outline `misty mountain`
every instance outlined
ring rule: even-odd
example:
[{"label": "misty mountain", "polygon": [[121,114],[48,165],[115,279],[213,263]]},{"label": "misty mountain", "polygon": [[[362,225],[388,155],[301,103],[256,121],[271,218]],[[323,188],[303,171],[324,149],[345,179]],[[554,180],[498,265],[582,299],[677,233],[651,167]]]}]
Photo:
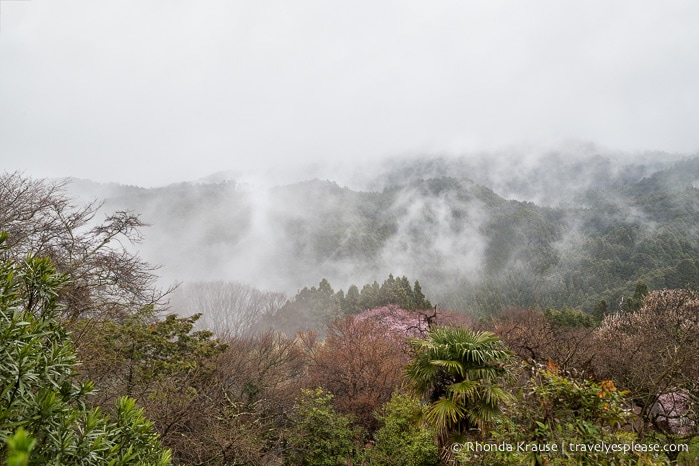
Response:
[{"label": "misty mountain", "polygon": [[653,157],[626,164],[598,155],[571,161],[554,152],[540,160],[514,162],[505,170],[494,170],[497,164],[446,158],[416,159],[397,167],[387,162],[382,170],[367,176],[364,183],[381,189],[351,189],[330,181],[314,180],[262,189],[231,180],[212,183],[184,183],[149,189],[73,180],[72,189],[84,197],[91,193],[105,198],[107,210],[127,209],[137,211],[150,227],[140,248],[145,259],[164,266],[161,271],[165,281],[232,280],[290,294],[326,278],[337,289],[381,280],[391,273],[419,280],[428,298],[444,307],[475,313],[491,313],[508,306],[592,309],[603,298],[613,311],[622,296],[630,296],[639,280],[654,288],[699,285],[699,158],[671,161]]},{"label": "misty mountain", "polygon": [[670,167],[679,158],[666,153],[651,152],[635,155],[630,163],[628,154],[605,153],[592,144],[581,144],[541,153],[537,151],[528,152],[522,149],[456,157],[418,157],[411,160],[399,159],[387,159],[377,171],[378,173],[368,184],[369,189],[382,189],[386,187],[399,186],[420,179],[447,177],[467,178],[492,189],[504,198],[532,202],[544,206],[585,205],[588,193],[619,189],[623,186],[634,183],[659,171]]}]

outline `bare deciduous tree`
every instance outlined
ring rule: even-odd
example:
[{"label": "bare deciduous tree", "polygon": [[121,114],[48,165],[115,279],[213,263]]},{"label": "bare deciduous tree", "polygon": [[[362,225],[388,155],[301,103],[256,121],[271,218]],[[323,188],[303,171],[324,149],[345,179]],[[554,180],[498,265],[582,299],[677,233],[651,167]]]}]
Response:
[{"label": "bare deciduous tree", "polygon": [[273,315],[283,306],[287,299],[283,293],[262,291],[252,286],[237,282],[217,281],[209,282],[194,282],[182,284],[173,295],[172,301],[173,309],[182,314],[201,313],[202,317],[198,323],[200,327],[210,330],[219,338],[225,338],[237,337],[260,331],[262,316]]},{"label": "bare deciduous tree", "polygon": [[374,412],[390,399],[392,394],[401,384],[404,367],[410,359],[405,349],[405,329],[401,328],[395,330],[372,319],[361,319],[351,316],[330,325],[325,342],[312,354],[312,363],[309,368],[309,375],[306,384],[310,387],[322,387],[333,394],[335,407],[341,412],[357,416],[364,427],[371,431],[379,427]]},{"label": "bare deciduous tree", "polygon": [[28,255],[45,256],[51,258],[59,272],[67,275],[70,280],[62,289],[60,298],[64,305],[64,318],[71,320],[82,317],[108,316],[117,318],[143,306],[164,304],[164,298],[171,290],[159,290],[155,284],[157,268],[142,260],[132,247],[142,239],[140,228],[146,226],[134,212],[120,211],[105,215],[102,221],[96,219],[102,208],[102,203],[95,201],[79,207],[68,194],[65,181],[34,180],[17,173],[5,173],[0,176],[0,230],[8,233],[8,249],[19,261]]},{"label": "bare deciduous tree", "polygon": [[596,362],[596,370],[600,376],[613,379],[622,387],[630,391],[630,395],[641,408],[641,415],[647,421],[662,429],[658,422],[669,416],[663,406],[670,405],[670,400],[690,401],[695,405],[699,391],[699,297],[698,293],[688,290],[660,290],[650,292],[643,300],[642,306],[637,311],[607,316],[595,334],[596,344],[600,352]]},{"label": "bare deciduous tree", "polygon": [[281,464],[284,448],[283,432],[290,412],[298,395],[307,363],[304,345],[297,340],[287,338],[277,332],[268,332],[258,335],[227,339],[227,350],[218,358],[215,373],[199,390],[195,400],[187,409],[186,423],[181,426],[179,437],[168,437],[176,459],[188,464]]},{"label": "bare deciduous tree", "polygon": [[592,376],[592,360],[595,353],[591,338],[592,328],[558,325],[547,318],[543,312],[537,310],[512,308],[504,310],[500,316],[493,321],[492,326],[485,327],[493,330],[517,355],[528,362],[541,364],[551,360],[562,369],[583,371]]}]

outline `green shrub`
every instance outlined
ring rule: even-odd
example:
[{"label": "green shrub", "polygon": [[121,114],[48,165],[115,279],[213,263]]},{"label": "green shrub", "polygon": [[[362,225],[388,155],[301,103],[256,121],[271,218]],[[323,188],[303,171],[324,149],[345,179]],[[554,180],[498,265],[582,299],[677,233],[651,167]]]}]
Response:
[{"label": "green shrub", "polygon": [[353,429],[350,418],[340,414],[332,407],[331,403],[333,396],[319,388],[312,390],[303,390],[294,407],[288,432],[287,441],[288,452],[286,457],[285,464],[300,466],[346,466],[348,459],[358,455],[362,448],[356,448],[355,441],[362,436]]},{"label": "green shrub", "polygon": [[389,466],[432,466],[438,464],[439,456],[436,441],[436,432],[422,424],[423,409],[418,399],[404,394],[394,394],[390,401],[385,404],[376,416],[382,425],[374,435],[374,447],[369,449],[367,454],[372,463]]},{"label": "green shrub", "polygon": [[[499,418],[493,429],[474,441],[457,446],[455,455],[460,464],[487,465],[497,464],[548,465],[660,465],[667,459],[657,453],[645,451],[611,451],[611,445],[628,446],[644,443],[634,434],[621,429],[630,417],[628,402],[611,380],[596,382],[590,379],[578,379],[562,372],[553,363],[533,370],[533,375],[520,391],[515,401],[506,407],[506,416]],[[594,448],[605,448],[609,446],[607,451],[595,451]]]},{"label": "green shrub", "polygon": [[[75,383],[76,354],[67,333],[57,318],[57,291],[66,278],[56,273],[49,259],[29,258],[20,265],[4,259],[0,264],[0,458],[6,458],[8,464],[21,465],[108,464],[115,466],[126,465],[170,465],[170,451],[161,447],[153,426],[135,406],[135,401],[124,397],[117,402],[115,421],[96,409],[87,409],[83,398],[93,391],[92,383]],[[0,234],[0,254],[3,242],[6,236]]]}]

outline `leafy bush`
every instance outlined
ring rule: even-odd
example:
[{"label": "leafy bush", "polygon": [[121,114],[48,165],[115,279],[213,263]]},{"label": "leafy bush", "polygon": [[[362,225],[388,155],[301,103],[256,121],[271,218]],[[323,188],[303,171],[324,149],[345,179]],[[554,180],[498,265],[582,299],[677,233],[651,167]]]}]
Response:
[{"label": "leafy bush", "polygon": [[373,464],[379,464],[389,466],[429,466],[436,465],[439,460],[438,448],[435,441],[436,431],[420,423],[424,411],[418,399],[406,394],[394,394],[391,400],[383,406],[376,416],[383,426],[374,434],[375,447],[368,449],[368,457]]},{"label": "leafy bush", "polygon": [[631,415],[623,392],[618,391],[611,380],[596,382],[589,379],[576,379],[562,372],[551,363],[547,366],[533,369],[533,375],[519,393],[515,401],[506,408],[506,416],[499,418],[493,429],[481,439],[480,450],[472,443],[455,448],[457,460],[462,464],[489,465],[493,464],[602,465],[650,465],[663,464],[663,458],[657,453],[645,451],[615,451],[610,448],[606,451],[594,450],[605,446],[641,444],[636,435],[622,429]]},{"label": "leafy bush", "polygon": [[331,405],[332,395],[319,388],[312,390],[302,390],[302,394],[298,399],[291,417],[291,424],[288,437],[288,454],[284,464],[299,466],[345,466],[350,458],[356,455],[355,443],[356,433],[352,428],[350,418],[337,413]]},{"label": "leafy bush", "polygon": [[[57,273],[49,260],[31,257],[19,265],[7,259],[0,263],[0,388],[0,457],[7,458],[8,464],[23,465],[101,464],[124,465],[170,465],[170,451],[162,448],[151,422],[145,419],[142,410],[135,407],[135,401],[128,398],[119,398],[113,420],[98,409],[86,409],[85,397],[94,390],[91,383],[76,383],[74,370],[78,362],[67,333],[56,317],[58,289],[65,278]],[[0,249],[6,236],[0,234]]]}]

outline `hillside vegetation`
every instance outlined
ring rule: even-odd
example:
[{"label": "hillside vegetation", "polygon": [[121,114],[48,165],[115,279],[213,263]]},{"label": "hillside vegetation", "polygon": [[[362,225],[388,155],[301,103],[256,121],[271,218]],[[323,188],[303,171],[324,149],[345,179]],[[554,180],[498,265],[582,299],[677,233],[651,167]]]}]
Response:
[{"label": "hillside vegetation", "polygon": [[[667,287],[697,287],[699,283],[699,157],[670,162],[616,164],[601,155],[569,163],[563,156],[552,155],[529,167],[514,166],[496,173],[492,168],[445,159],[424,159],[385,168],[380,191],[353,190],[330,181],[315,180],[267,189],[255,189],[232,181],[215,184],[187,183],[158,188],[111,187],[106,207],[132,210],[151,226],[140,251],[152,262],[165,265],[160,274],[172,280],[194,281],[219,280],[237,281],[266,290],[292,294],[323,279],[343,289],[385,279],[390,274],[418,279],[435,305],[474,315],[492,315],[504,307],[575,308],[591,313],[603,300],[611,311],[617,311],[641,281],[651,289]],[[511,199],[466,177],[470,173],[475,178],[504,190]],[[366,182],[377,187],[377,175]]]},{"label": "hillside vegetation", "polygon": [[[572,190],[565,202],[544,205],[504,198],[483,185],[459,176],[404,180],[375,192],[354,190],[319,180],[259,191],[233,183],[185,184],[156,189],[110,186],[107,204],[83,204],[71,198],[66,184],[3,173],[0,183],[0,463],[16,466],[55,464],[368,465],[521,464],[544,465],[696,464],[699,457],[699,342],[699,295],[697,289],[697,158],[654,167],[639,167]],[[161,270],[188,279],[176,289],[157,287]],[[158,270],[149,260],[160,255],[166,267]],[[566,167],[550,167],[561,175]]]}]

